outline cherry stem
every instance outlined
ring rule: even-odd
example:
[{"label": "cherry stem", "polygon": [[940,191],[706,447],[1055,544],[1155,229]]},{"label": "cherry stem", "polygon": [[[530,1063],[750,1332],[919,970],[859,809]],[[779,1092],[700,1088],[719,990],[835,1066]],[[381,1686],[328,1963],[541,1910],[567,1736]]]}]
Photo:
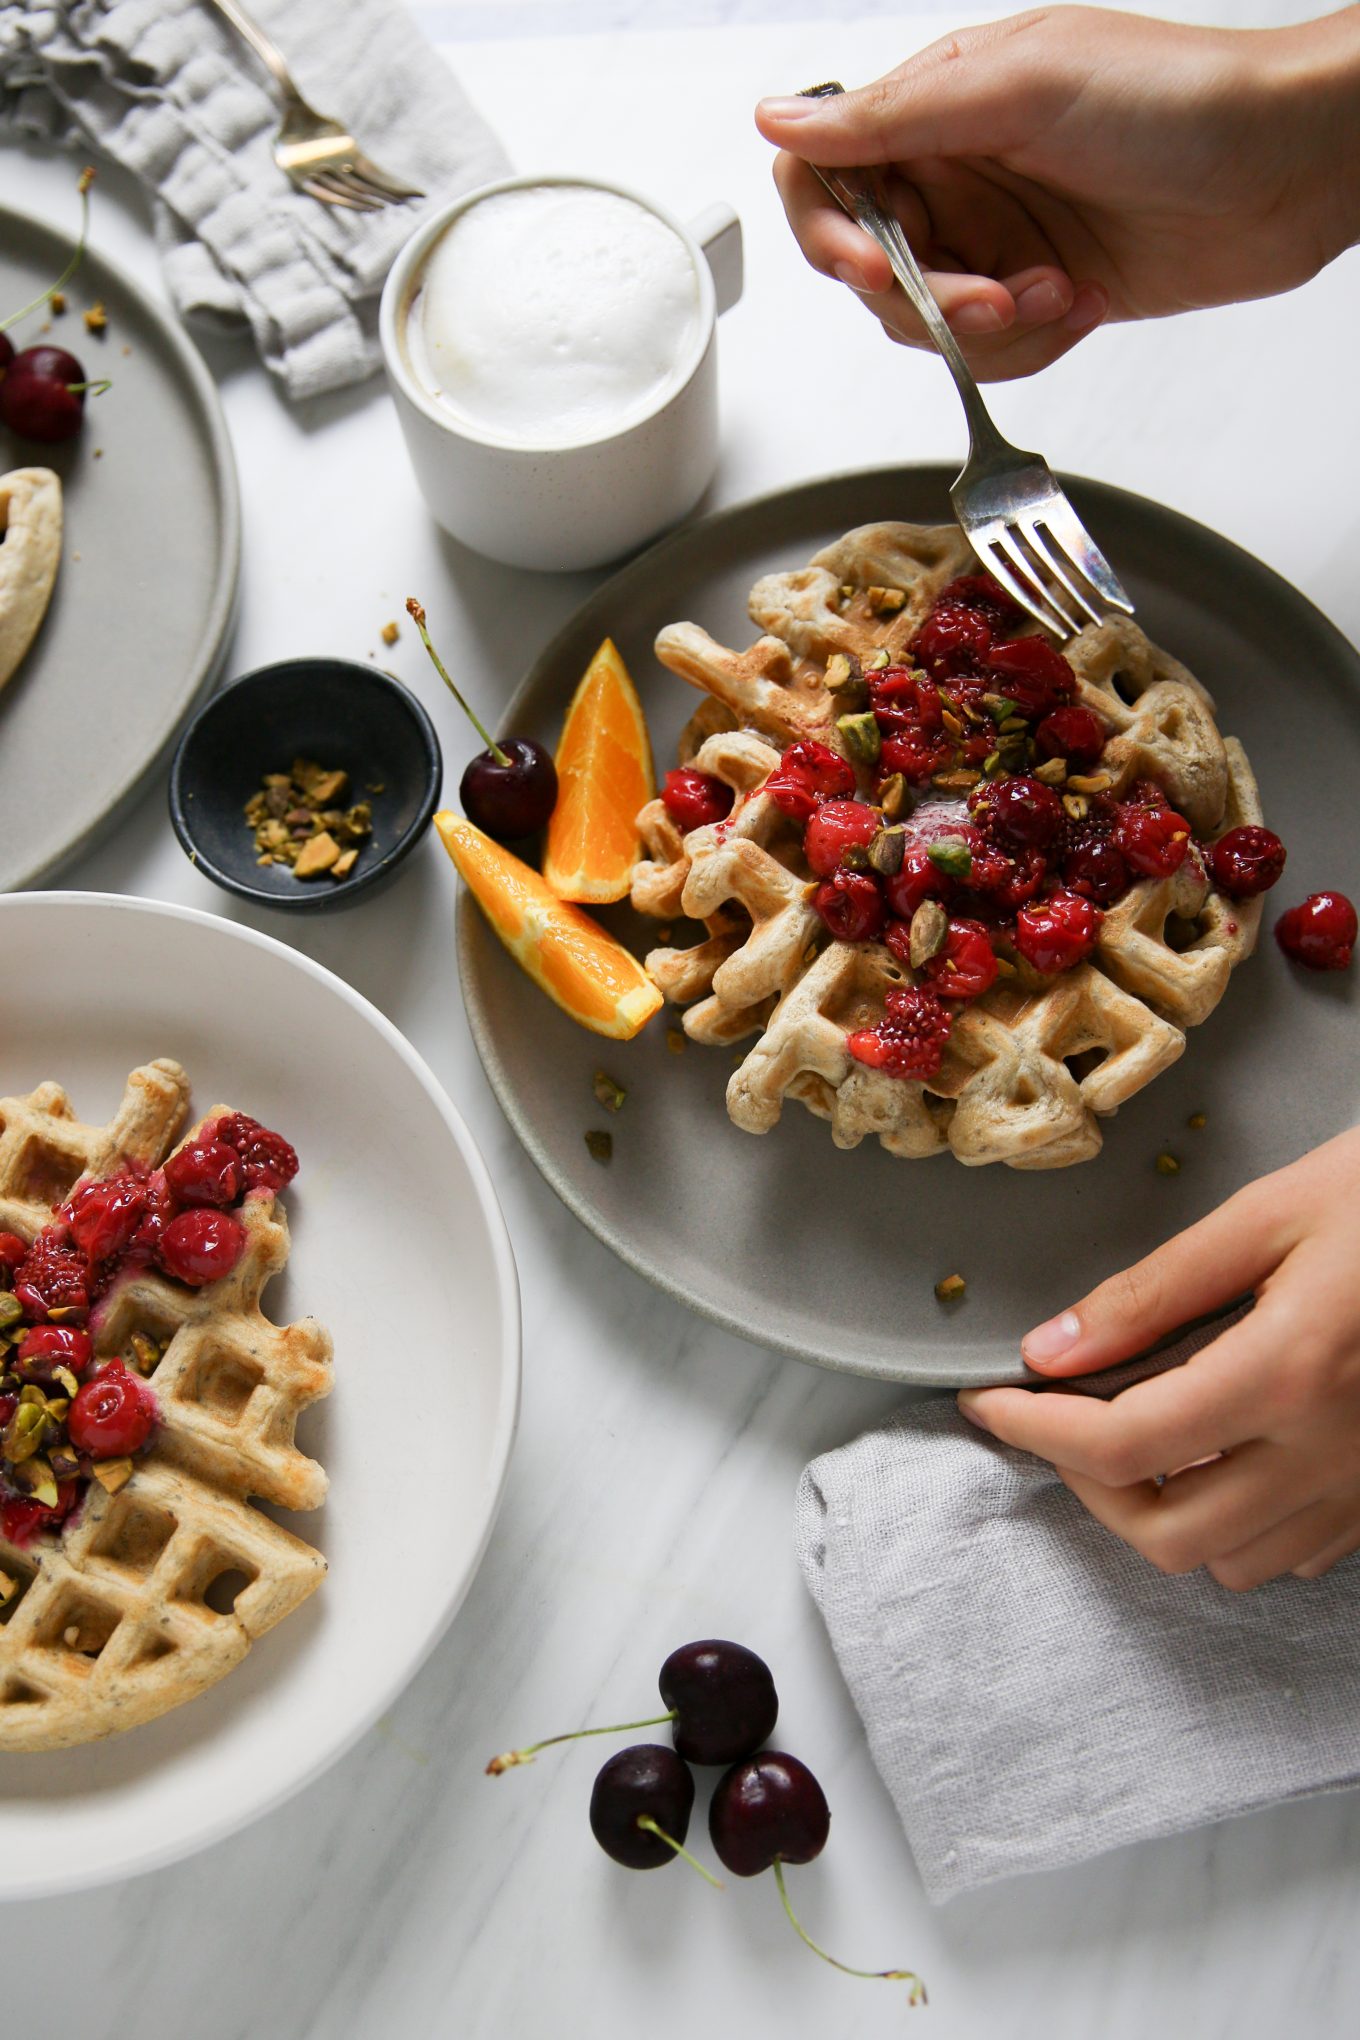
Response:
[{"label": "cherry stem", "polygon": [[65,384],[65,388],[72,394],[83,393],[94,396],[103,395],[112,385],[112,378],[103,378],[97,380]]},{"label": "cherry stem", "polygon": [[676,1711],[672,1710],[661,1716],[621,1724],[590,1728],[569,1732],[545,1739],[520,1749],[506,1752],[492,1758],[485,1767],[486,1775],[500,1775],[506,1770],[532,1762],[539,1751],[567,1742],[589,1736],[623,1733],[638,1729],[670,1723],[676,1718]]},{"label": "cherry stem", "polygon": [[424,607],[413,597],[407,599],[406,608],[416,625],[424,645],[438,673],[482,739],[497,765],[507,768],[511,762],[508,755],[489,735],[444,666],[428,632]]},{"label": "cherry stem", "polygon": [[78,238],[73,254],[59,278],[27,305],[0,322],[0,332],[4,332],[36,310],[62,290],[75,274],[83,256],[87,236],[89,213],[89,190],[95,176],[94,167],[87,166],[80,174],[78,188],[81,204],[81,220]]},{"label": "cherry stem", "polygon": [[786,1889],[781,1858],[776,1855],[772,1864],[782,1904],[789,1920],[799,1937],[808,1948],[831,1966],[848,1975],[871,1980],[901,1980],[910,1983],[909,2003],[914,2006],[927,2004],[925,1985],[914,1972],[894,1970],[883,1972],[874,1972],[849,1966],[833,1957],[812,1940],[796,1916]]},{"label": "cherry stem", "polygon": [[664,1842],[716,1889],[724,1889],[722,1882],[718,1879],[683,1846],[665,1831],[648,1815],[639,1815],[635,1823],[639,1828],[655,1835]]}]

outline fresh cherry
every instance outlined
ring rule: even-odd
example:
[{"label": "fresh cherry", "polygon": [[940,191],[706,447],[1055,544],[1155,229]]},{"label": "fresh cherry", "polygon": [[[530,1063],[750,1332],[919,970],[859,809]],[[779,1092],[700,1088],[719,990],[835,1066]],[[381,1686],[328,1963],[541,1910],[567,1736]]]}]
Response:
[{"label": "fresh cherry", "polygon": [[226,1115],[209,1131],[212,1138],[235,1150],[240,1158],[245,1190],[277,1192],[289,1185],[299,1170],[299,1157],[291,1144],[281,1135],[245,1114]]},{"label": "fresh cherry", "polygon": [[944,949],[928,961],[923,970],[924,980],[941,999],[967,1000],[983,995],[998,976],[997,960],[986,928],[972,919],[950,919]]},{"label": "fresh cherry", "polygon": [[76,436],[81,426],[88,383],[81,364],[64,349],[40,345],[17,352],[0,380],[0,421],[22,437],[42,443],[58,443]]},{"label": "fresh cherry", "polygon": [[119,1361],[113,1361],[82,1385],[71,1404],[66,1424],[72,1444],[95,1460],[127,1457],[139,1451],[151,1434],[157,1415],[155,1400],[146,1384]]},{"label": "fresh cherry", "polygon": [[1056,840],[1067,823],[1061,800],[1051,787],[1026,774],[984,783],[976,789],[971,801],[973,815],[1005,843],[1026,850],[1044,850]]},{"label": "fresh cherry", "polygon": [[853,848],[866,849],[883,824],[880,812],[862,802],[836,799],[823,802],[813,813],[807,824],[804,837],[804,853],[813,872],[822,877],[829,877],[839,868],[845,850]]},{"label": "fresh cherry", "polygon": [[1342,970],[1349,966],[1357,936],[1357,912],[1349,898],[1338,892],[1321,892],[1310,896],[1281,915],[1275,929],[1276,939],[1284,953],[1294,961],[1314,970]]},{"label": "fresh cherry", "polygon": [[658,1679],[661,1698],[673,1716],[673,1741],[679,1756],[694,1764],[727,1765],[759,1749],[772,1733],[778,1714],[778,1698],[770,1670],[762,1659],[744,1646],[719,1639],[707,1639],[680,1647],[666,1658]]},{"label": "fresh cherry", "polygon": [[732,1874],[743,1877],[758,1875],[776,1862],[807,1863],[819,1856],[829,1836],[830,1814],[825,1795],[811,1771],[795,1757],[769,1749],[731,1766],[715,1787],[709,1810],[710,1837],[721,1861]]},{"label": "fresh cherry", "polygon": [[871,940],[881,932],[887,916],[882,889],[874,875],[841,868],[817,887],[812,900],[812,905],[834,937],[841,942],[859,942]]},{"label": "fresh cherry", "polygon": [[146,1213],[148,1201],[145,1185],[129,1170],[122,1170],[108,1177],[81,1185],[61,1210],[75,1244],[90,1263],[106,1260],[122,1252],[132,1240]]},{"label": "fresh cherry", "polygon": [[424,607],[413,597],[405,603],[433,665],[487,748],[468,762],[460,782],[460,799],[470,822],[497,841],[513,841],[536,834],[546,826],[556,804],[558,791],[557,770],[550,752],[532,739],[510,738],[497,742],[491,738],[446,669],[430,637]]},{"label": "fresh cherry", "polygon": [[591,1828],[603,1851],[625,1867],[642,1870],[665,1866],[681,1854],[712,1883],[718,1882],[683,1848],[695,1795],[694,1781],[688,1767],[674,1751],[661,1744],[640,1744],[622,1750],[608,1760],[597,1775],[592,1792],[589,1814]]},{"label": "fresh cherry", "polygon": [[1254,897],[1272,888],[1281,876],[1286,860],[1285,846],[1275,833],[1263,827],[1244,825],[1230,830],[1210,847],[1207,858],[1214,881],[1222,892],[1233,898]]},{"label": "fresh cherry", "polygon": [[1113,840],[1129,866],[1136,872],[1145,876],[1159,878],[1170,876],[1179,868],[1187,852],[1191,833],[1189,823],[1167,805],[1147,805],[1126,800],[1119,805]]},{"label": "fresh cherry", "polygon": [[231,1213],[205,1208],[190,1208],[171,1220],[161,1235],[156,1255],[164,1271],[195,1288],[219,1280],[234,1269],[246,1245],[245,1227]]},{"label": "fresh cherry", "polygon": [[5,332],[0,331],[0,376],[1,378],[14,359],[15,351],[12,343]]},{"label": "fresh cherry", "polygon": [[692,767],[680,767],[667,772],[661,797],[668,814],[685,835],[700,827],[712,825],[728,816],[734,804],[734,789],[720,778]]},{"label": "fresh cherry", "polygon": [[885,996],[885,1018],[875,1027],[850,1032],[846,1048],[854,1060],[896,1079],[925,1081],[938,1073],[952,1027],[952,1017],[933,990],[922,986],[896,987]]},{"label": "fresh cherry", "polygon": [[1060,757],[1066,760],[1069,769],[1081,773],[1089,770],[1100,758],[1107,736],[1106,727],[1093,711],[1078,705],[1069,705],[1055,709],[1042,719],[1035,730],[1035,743],[1040,759],[1047,760]]},{"label": "fresh cherry", "polygon": [[208,1206],[224,1208],[236,1201],[245,1186],[241,1158],[236,1148],[219,1139],[201,1136],[174,1153],[164,1164],[165,1180],[176,1202],[185,1206]]},{"label": "fresh cherry", "polygon": [[51,1386],[58,1366],[79,1376],[90,1363],[93,1351],[91,1337],[86,1330],[70,1324],[43,1324],[26,1328],[12,1357],[13,1370],[23,1382]]},{"label": "fresh cherry", "polygon": [[1094,950],[1104,915],[1087,897],[1073,893],[1057,892],[1023,907],[1016,916],[1015,944],[1021,955],[1039,972],[1051,976],[1071,969]]}]

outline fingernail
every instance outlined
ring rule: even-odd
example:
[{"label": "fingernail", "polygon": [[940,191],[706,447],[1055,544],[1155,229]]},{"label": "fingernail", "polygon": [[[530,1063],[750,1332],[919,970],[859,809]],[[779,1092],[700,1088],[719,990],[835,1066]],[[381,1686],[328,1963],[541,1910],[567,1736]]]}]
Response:
[{"label": "fingernail", "polygon": [[1063,319],[1063,325],[1068,330],[1078,331],[1095,325],[1102,320],[1108,307],[1108,297],[1103,287],[1096,285],[1083,285],[1077,291],[1070,308]]},{"label": "fingernail", "polygon": [[982,334],[1001,330],[1004,322],[995,307],[983,299],[964,303],[949,319],[950,326],[956,333]]},{"label": "fingernail", "polygon": [[816,110],[820,102],[804,96],[772,96],[764,98],[759,102],[757,111],[768,119],[786,121],[803,119]]},{"label": "fingernail", "polygon": [[869,294],[870,287],[862,271],[854,264],[844,261],[834,264],[834,272],[837,278],[853,290],[862,294]]},{"label": "fingernail", "polygon": [[989,1426],[971,1398],[977,1392],[963,1391],[957,1396],[957,1406],[961,1414],[974,1426],[985,1431],[989,1431]]},{"label": "fingernail", "polygon": [[1050,281],[1039,281],[1026,288],[1015,299],[1017,321],[1032,325],[1050,322],[1070,307],[1066,296]]},{"label": "fingernail", "polygon": [[1053,1359],[1068,1351],[1081,1336],[1081,1323],[1076,1313],[1069,1311],[1042,1324],[1027,1334],[1021,1341],[1022,1354],[1029,1361],[1045,1361]]}]

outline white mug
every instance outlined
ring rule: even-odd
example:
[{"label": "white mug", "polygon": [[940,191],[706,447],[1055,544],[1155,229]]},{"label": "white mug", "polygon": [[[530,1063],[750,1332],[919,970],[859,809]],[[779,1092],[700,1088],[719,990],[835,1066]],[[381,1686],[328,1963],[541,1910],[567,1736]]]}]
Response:
[{"label": "white mug", "polygon": [[[564,176],[527,176],[482,186],[427,218],[399,252],[386,281],[380,308],[380,338],[388,379],[419,486],[434,517],[453,537],[492,559],[529,568],[563,570],[599,566],[637,548],[688,513],[711,480],[719,454],[715,318],[738,300],[742,286],[741,223],[732,208],[717,203],[685,226],[644,195],[617,182]],[[404,341],[406,321],[426,259],[451,222],[481,200],[511,189],[574,186],[613,193],[655,215],[681,239],[694,265],[701,303],[692,347],[651,412],[583,443],[537,447],[500,441],[458,417],[425,389],[413,371]]]}]

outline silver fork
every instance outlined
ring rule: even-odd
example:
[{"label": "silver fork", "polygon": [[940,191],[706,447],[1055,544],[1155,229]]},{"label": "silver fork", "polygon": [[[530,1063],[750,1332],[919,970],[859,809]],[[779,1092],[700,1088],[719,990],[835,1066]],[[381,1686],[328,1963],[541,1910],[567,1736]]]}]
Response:
[{"label": "silver fork", "polygon": [[[1082,618],[1095,622],[1113,608],[1132,615],[1134,606],[1041,455],[1017,449],[997,431],[966,362],[927,285],[899,221],[879,200],[871,183],[814,165],[815,172],[835,199],[884,250],[896,277],[951,371],[963,404],[970,437],[969,459],[949,490],[957,519],[983,564],[1036,621],[1060,638],[1077,634]],[[800,97],[830,97],[845,90],[838,82],[809,87]]]},{"label": "silver fork", "polygon": [[324,203],[347,209],[372,211],[426,195],[390,176],[360,150],[354,138],[342,125],[317,113],[301,95],[278,48],[234,0],[211,1],[268,69],[281,95],[283,119],[272,150],[276,162],[297,189]]}]

